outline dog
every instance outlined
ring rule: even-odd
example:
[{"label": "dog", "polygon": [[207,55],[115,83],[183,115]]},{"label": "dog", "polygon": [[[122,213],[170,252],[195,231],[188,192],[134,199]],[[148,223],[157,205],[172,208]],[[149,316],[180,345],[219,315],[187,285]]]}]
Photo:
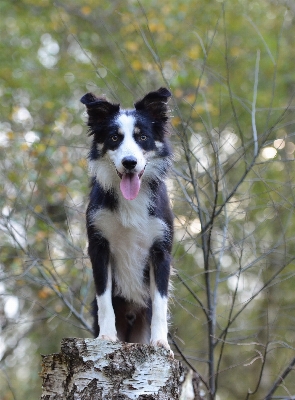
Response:
[{"label": "dog", "polygon": [[169,282],[171,271],[171,253],[173,237],[173,217],[169,202],[165,181],[172,161],[172,151],[168,139],[169,133],[168,129],[169,111],[167,103],[172,93],[165,87],[151,92],[134,104],[134,109],[121,109],[119,104],[112,103],[91,93],[85,94],[80,101],[87,107],[89,134],[93,139],[89,154],[89,169],[91,180],[91,187],[86,215],[88,242],[88,252],[92,265],[96,293],[94,331],[96,338],[114,341],[119,340],[131,343],[145,343],[170,349],[167,338],[168,330],[167,323]]}]

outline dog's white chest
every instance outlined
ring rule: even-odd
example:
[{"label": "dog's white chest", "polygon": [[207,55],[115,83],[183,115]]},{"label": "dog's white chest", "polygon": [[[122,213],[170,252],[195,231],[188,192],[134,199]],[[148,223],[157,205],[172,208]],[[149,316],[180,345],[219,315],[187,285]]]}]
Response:
[{"label": "dog's white chest", "polygon": [[148,266],[148,260],[151,247],[155,240],[163,237],[165,229],[165,223],[158,218],[149,216],[146,208],[142,209],[138,209],[135,203],[129,204],[125,207],[120,207],[116,212],[105,209],[98,210],[93,217],[93,222],[95,226],[108,241],[110,246],[111,260],[113,274],[113,278],[116,284],[116,289],[115,294],[123,297],[140,305],[144,305],[149,294],[149,290],[144,281],[144,271]]}]

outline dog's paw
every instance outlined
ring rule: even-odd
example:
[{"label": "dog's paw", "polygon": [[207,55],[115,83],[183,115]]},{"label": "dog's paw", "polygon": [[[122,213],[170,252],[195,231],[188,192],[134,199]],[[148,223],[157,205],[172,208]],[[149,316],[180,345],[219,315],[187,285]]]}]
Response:
[{"label": "dog's paw", "polygon": [[103,335],[99,335],[98,338],[99,339],[108,341],[112,341],[114,342],[118,341],[118,340],[117,336],[110,336],[102,334]]},{"label": "dog's paw", "polygon": [[169,351],[170,355],[170,356],[174,358],[174,354],[169,345],[167,340],[161,339],[157,340],[151,340],[151,345],[156,347],[160,347],[164,348]]}]

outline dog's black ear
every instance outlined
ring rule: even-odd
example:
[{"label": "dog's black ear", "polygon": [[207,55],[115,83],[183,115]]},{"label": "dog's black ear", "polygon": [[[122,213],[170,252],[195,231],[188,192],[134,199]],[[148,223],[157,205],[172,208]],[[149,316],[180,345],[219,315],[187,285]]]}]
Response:
[{"label": "dog's black ear", "polygon": [[151,92],[146,95],[143,99],[139,101],[134,104],[136,110],[140,111],[142,110],[148,112],[154,120],[165,122],[168,120],[168,110],[167,103],[170,96],[171,98],[171,92],[167,89],[162,87],[156,91]]},{"label": "dog's black ear", "polygon": [[89,116],[89,122],[91,122],[90,119],[94,119],[98,122],[119,112],[120,106],[119,104],[114,104],[109,102],[104,98],[99,98],[95,96],[95,95],[91,93],[86,93],[80,100],[86,107],[87,108],[87,112]]}]

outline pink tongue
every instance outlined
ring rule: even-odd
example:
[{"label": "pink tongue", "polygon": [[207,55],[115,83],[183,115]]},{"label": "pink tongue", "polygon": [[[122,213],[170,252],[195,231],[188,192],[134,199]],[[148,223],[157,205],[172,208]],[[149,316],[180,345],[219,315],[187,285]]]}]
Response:
[{"label": "pink tongue", "polygon": [[136,198],[139,192],[140,186],[140,180],[138,175],[136,174],[129,173],[127,174],[123,174],[120,184],[120,188],[123,195],[125,199],[130,200],[132,200]]}]

